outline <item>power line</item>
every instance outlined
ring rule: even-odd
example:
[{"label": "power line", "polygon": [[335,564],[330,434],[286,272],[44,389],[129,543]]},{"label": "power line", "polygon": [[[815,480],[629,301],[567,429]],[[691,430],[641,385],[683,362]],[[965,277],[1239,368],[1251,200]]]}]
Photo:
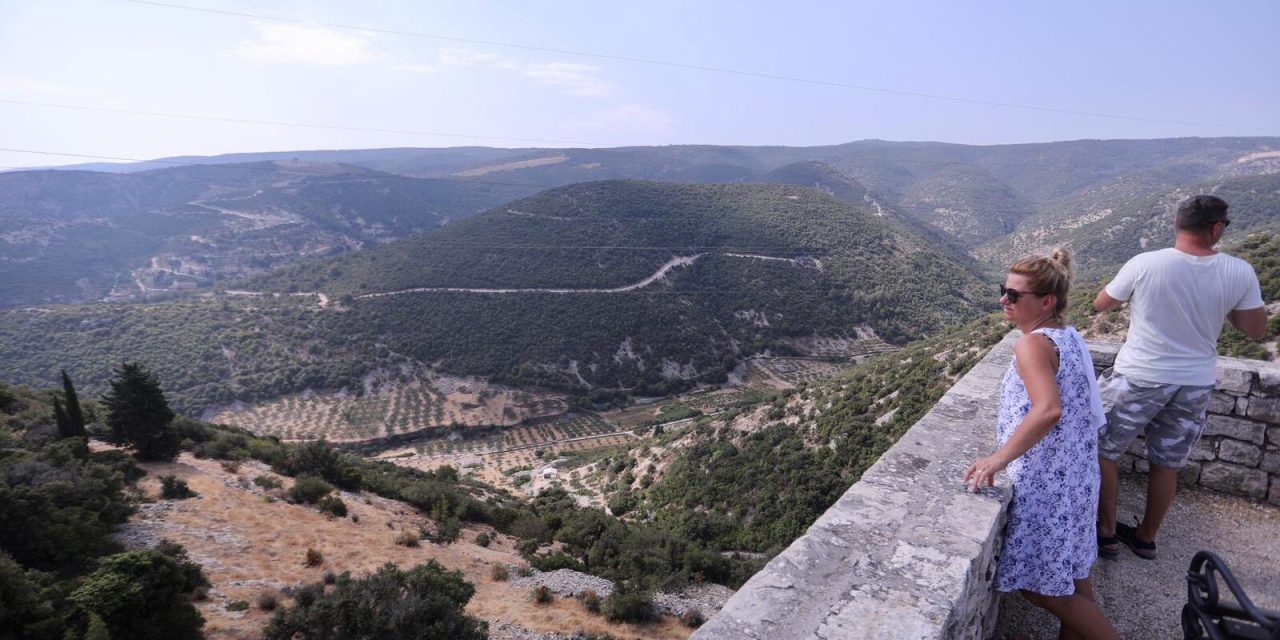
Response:
[{"label": "power line", "polygon": [[1110,119],[1186,126],[1219,127],[1243,130],[1278,132],[1277,128],[1218,123],[1163,119],[998,101],[967,98],[917,91],[903,90],[804,77],[620,55],[474,39],[386,28],[304,20],[290,17],[272,16],[218,9],[212,9],[151,0],[117,0],[127,3],[253,19],[305,25],[312,25],[336,29],[436,40],[440,41],[550,53],[707,72],[753,78],[821,86],[986,106]]}]

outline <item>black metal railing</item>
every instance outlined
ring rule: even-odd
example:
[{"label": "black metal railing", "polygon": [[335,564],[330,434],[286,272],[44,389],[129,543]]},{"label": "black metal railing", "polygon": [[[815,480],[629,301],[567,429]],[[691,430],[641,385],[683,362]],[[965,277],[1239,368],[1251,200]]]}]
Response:
[{"label": "black metal railing", "polygon": [[[1280,613],[1259,608],[1247,596],[1224,561],[1211,551],[1200,551],[1193,557],[1187,574],[1188,588],[1188,601],[1182,611],[1182,624],[1185,640],[1280,640]],[[1218,581],[1219,576],[1235,601],[1222,599]]]}]

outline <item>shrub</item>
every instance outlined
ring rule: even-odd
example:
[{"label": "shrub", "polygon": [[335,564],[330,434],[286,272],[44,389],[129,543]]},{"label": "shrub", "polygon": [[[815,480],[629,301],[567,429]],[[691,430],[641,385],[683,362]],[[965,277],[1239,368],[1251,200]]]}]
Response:
[{"label": "shrub", "polygon": [[298,475],[289,493],[290,500],[297,503],[311,504],[333,491],[333,486],[318,476],[308,474]]},{"label": "shrub", "polygon": [[277,608],[279,604],[277,596],[273,593],[269,592],[265,592],[260,594],[257,600],[257,605],[260,610],[265,611],[273,611]]},{"label": "shrub", "polygon": [[253,479],[254,484],[265,489],[277,489],[282,486],[281,482],[272,476],[260,475]]},{"label": "shrub", "polygon": [[656,618],[656,614],[648,593],[630,588],[624,588],[620,586],[613,593],[604,603],[604,611],[608,619],[615,622],[644,623],[650,622]]},{"label": "shrub", "polygon": [[491,576],[494,581],[503,582],[507,581],[509,578],[509,572],[505,564],[501,563],[492,565]]},{"label": "shrub", "polygon": [[160,478],[162,486],[161,491],[161,496],[165,499],[171,499],[175,500],[196,497],[197,494],[191,490],[185,481],[173,475],[167,475]]},{"label": "shrub", "polygon": [[549,604],[554,598],[550,589],[544,585],[539,585],[532,590],[532,596],[535,603],[540,604]]},{"label": "shrub", "polygon": [[358,524],[360,521],[359,515],[353,512],[350,516],[351,521],[354,523]]},{"label": "shrub", "polygon": [[228,603],[226,607],[226,611],[235,612],[244,611],[250,608],[250,603],[244,600],[236,600]]},{"label": "shrub", "polygon": [[537,550],[539,545],[537,540],[529,539],[522,539],[516,544],[516,549],[522,556],[531,557]]},{"label": "shrub", "polygon": [[476,536],[475,540],[475,544],[482,547],[488,547],[491,542],[490,536],[485,532],[481,532]]},{"label": "shrub", "polygon": [[593,590],[587,590],[583,592],[582,601],[585,608],[592,613],[600,613],[601,609],[601,599],[597,593]]},{"label": "shrub", "polygon": [[305,566],[310,567],[314,567],[323,564],[324,560],[321,552],[313,548],[308,548],[305,554]]},{"label": "shrub", "polygon": [[66,597],[78,607],[100,616],[112,638],[168,639],[199,639],[204,621],[188,599],[195,588],[191,583],[192,572],[183,563],[155,549],[125,552],[108,557]]},{"label": "shrub", "polygon": [[331,585],[335,584],[336,580],[336,574],[331,571],[326,571],[322,576],[322,583],[325,585]]},{"label": "shrub", "polygon": [[701,612],[695,608],[691,608],[685,610],[680,616],[681,623],[690,628],[698,628],[705,622],[705,618]]},{"label": "shrub", "polygon": [[223,470],[230,473],[237,473],[240,468],[240,460],[236,459],[222,460],[220,465]]},{"label": "shrub", "polygon": [[345,504],[339,497],[332,495],[324,495],[316,504],[317,509],[322,512],[327,513],[340,518],[346,516],[348,512]]},{"label": "shrub", "polygon": [[395,544],[411,548],[415,548],[419,546],[420,535],[407,531],[402,531],[395,539]]},{"label": "shrub", "polygon": [[488,636],[484,622],[465,615],[464,607],[474,594],[474,587],[464,581],[460,571],[447,572],[435,560],[403,572],[390,563],[367,577],[355,580],[347,572],[338,577],[332,592],[319,594],[308,604],[277,611],[263,633],[264,640],[290,640],[295,637],[314,638],[359,638],[376,637],[380,640],[415,640],[422,637],[447,638],[454,640],[480,640]]}]

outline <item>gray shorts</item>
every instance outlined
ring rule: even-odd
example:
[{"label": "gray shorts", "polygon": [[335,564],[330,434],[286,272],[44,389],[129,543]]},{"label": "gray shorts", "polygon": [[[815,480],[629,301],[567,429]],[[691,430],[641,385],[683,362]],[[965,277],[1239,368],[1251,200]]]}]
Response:
[{"label": "gray shorts", "polygon": [[1154,383],[1127,378],[1109,368],[1098,380],[1107,419],[1099,437],[1099,455],[1105,459],[1115,461],[1124,453],[1139,434],[1145,434],[1148,463],[1177,470],[1185,465],[1192,448],[1205,429],[1207,409],[1213,386],[1196,386]]}]

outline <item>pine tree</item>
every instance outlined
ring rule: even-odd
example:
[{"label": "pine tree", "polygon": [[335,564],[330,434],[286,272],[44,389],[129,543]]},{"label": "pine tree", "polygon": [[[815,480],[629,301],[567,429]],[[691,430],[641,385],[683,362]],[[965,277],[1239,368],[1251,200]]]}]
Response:
[{"label": "pine tree", "polygon": [[116,377],[110,382],[111,388],[102,399],[107,412],[105,420],[113,440],[133,446],[137,457],[142,460],[172,460],[180,450],[178,436],[169,426],[174,416],[154,375],[137,363],[125,363],[114,371]]},{"label": "pine tree", "polygon": [[[69,435],[80,436],[86,435],[85,428],[85,420],[75,387],[64,369],[61,373],[66,405],[66,413],[69,429]],[[63,437],[67,437],[65,433]]]}]

